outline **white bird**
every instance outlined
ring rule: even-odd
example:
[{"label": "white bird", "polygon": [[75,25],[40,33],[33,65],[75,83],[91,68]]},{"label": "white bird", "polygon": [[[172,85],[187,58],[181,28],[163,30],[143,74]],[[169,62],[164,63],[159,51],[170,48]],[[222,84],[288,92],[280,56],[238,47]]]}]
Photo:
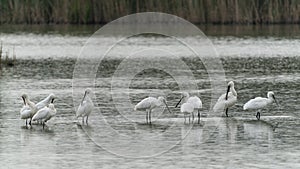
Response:
[{"label": "white bird", "polygon": [[154,108],[162,106],[162,104],[164,104],[170,113],[172,113],[171,112],[168,106],[165,98],[161,96],[157,98],[159,99],[152,97],[148,97],[139,102],[134,108],[135,111],[146,111],[146,123],[148,123],[148,118],[151,125],[151,112]]},{"label": "white bird", "polygon": [[[202,102],[199,97],[195,96],[190,97],[188,93],[187,92],[183,92],[181,98],[177,104],[176,104],[175,108],[178,107],[179,104],[182,103],[180,110],[182,114],[183,113],[185,118],[186,118],[185,115],[188,114],[192,114],[192,119],[194,122],[194,110],[197,110],[198,112],[198,125],[200,122],[200,110],[202,107]],[[190,122],[190,118],[189,116],[189,120]]]},{"label": "white bird", "polygon": [[36,104],[36,108],[39,110],[45,107],[46,106],[50,105],[49,104],[54,102],[54,99],[57,97],[52,93],[50,94],[48,95],[50,96],[48,96],[44,99],[38,103]]},{"label": "white bird", "polygon": [[224,110],[227,117],[228,117],[228,108],[234,106],[237,101],[237,93],[234,87],[234,82],[232,81],[231,80],[228,84],[227,91],[226,93],[220,96],[217,102],[213,108],[213,111],[216,112],[224,112]]},{"label": "white bird", "polygon": [[83,98],[80,104],[76,113],[76,118],[81,117],[82,117],[82,123],[84,123],[84,117],[86,117],[86,125],[88,122],[88,118],[94,107],[94,105],[90,97],[90,95],[92,92],[93,91],[89,88],[88,87],[85,91],[84,97]]},{"label": "white bird", "polygon": [[21,108],[20,113],[20,117],[21,119],[25,119],[25,123],[27,127],[27,121],[30,117],[31,119],[31,108],[27,105],[25,100],[23,96],[22,97],[24,104],[25,105]]},{"label": "white bird", "polygon": [[265,108],[266,107],[270,104],[274,102],[274,100],[277,105],[278,105],[277,101],[276,101],[274,93],[271,91],[270,90],[267,94],[267,98],[257,97],[248,101],[245,105],[244,103],[243,109],[246,110],[256,110],[258,111],[256,115],[256,117],[259,121],[260,117],[260,113],[261,109]]},{"label": "white bird", "polygon": [[54,116],[56,115],[56,110],[54,106],[55,105],[51,103],[47,106],[49,107],[45,107],[39,110],[32,118],[33,121],[41,121],[43,125],[43,129],[44,129],[45,123],[49,120]]},{"label": "white bird", "polygon": [[[36,108],[36,104],[33,102],[31,102],[27,94],[24,94],[21,96],[23,100],[25,105],[28,105],[24,107],[21,110],[20,114],[22,119],[24,119],[27,117],[28,114],[30,119],[29,125],[31,125],[32,118],[36,113],[39,110]],[[29,110],[31,111],[28,111]],[[22,117],[23,115],[23,118]]]}]

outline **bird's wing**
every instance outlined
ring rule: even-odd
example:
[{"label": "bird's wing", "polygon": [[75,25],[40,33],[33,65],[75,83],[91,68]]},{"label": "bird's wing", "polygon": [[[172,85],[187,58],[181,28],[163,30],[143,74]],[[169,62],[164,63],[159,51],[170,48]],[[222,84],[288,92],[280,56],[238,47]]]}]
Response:
[{"label": "bird's wing", "polygon": [[135,106],[135,110],[140,110],[149,109],[151,106],[152,102],[156,101],[154,100],[156,99],[152,97],[148,97],[146,98],[141,101]]},{"label": "bird's wing", "polygon": [[226,94],[227,93],[223,94],[218,98],[218,102],[222,100],[225,100]]},{"label": "bird's wing", "polygon": [[21,119],[25,119],[30,118],[31,114],[31,109],[26,109],[22,111],[20,111],[20,117]]},{"label": "bird's wing", "polygon": [[181,105],[180,110],[182,113],[192,113],[194,110],[194,105],[191,103],[185,103]]},{"label": "bird's wing", "polygon": [[79,106],[76,113],[76,117],[79,117],[83,115],[87,110],[86,110],[88,106],[88,102],[85,100],[83,100],[81,104]]},{"label": "bird's wing", "polygon": [[188,101],[187,99],[187,103],[190,103],[194,105],[194,108],[202,108],[202,102],[199,97],[195,96],[191,97],[189,97]]},{"label": "bird's wing", "polygon": [[26,106],[23,106],[20,111],[20,113],[26,110],[30,110],[30,108],[27,104]]},{"label": "bird's wing", "polygon": [[219,99],[215,105],[214,104],[213,111],[216,113],[223,112],[225,108],[225,106],[226,106],[224,101],[220,100]]},{"label": "bird's wing", "polygon": [[47,100],[45,99],[36,104],[37,111],[38,110],[39,110],[45,107],[46,106],[48,106]]},{"label": "bird's wing", "polygon": [[253,109],[260,109],[266,106],[267,104],[267,99],[265,98],[260,97],[256,97],[256,98],[250,100],[246,103],[244,104],[243,108],[244,110]]},{"label": "bird's wing", "polygon": [[47,107],[45,107],[41,109],[33,116],[32,120],[34,120],[32,121],[42,119],[46,117],[49,112],[49,108]]}]

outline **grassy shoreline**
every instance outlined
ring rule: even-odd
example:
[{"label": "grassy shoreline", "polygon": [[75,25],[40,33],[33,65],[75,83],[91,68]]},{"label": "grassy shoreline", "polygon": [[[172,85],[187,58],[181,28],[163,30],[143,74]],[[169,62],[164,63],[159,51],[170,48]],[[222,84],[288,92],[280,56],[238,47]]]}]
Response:
[{"label": "grassy shoreline", "polygon": [[300,0],[211,0],[170,0],[166,1],[156,0],[114,0],[110,1],[104,0],[32,0],[0,0],[0,23],[21,24],[104,24],[120,17],[138,12],[145,12],[149,11],[156,12],[163,12],[176,15],[196,24],[288,24],[300,24]]}]

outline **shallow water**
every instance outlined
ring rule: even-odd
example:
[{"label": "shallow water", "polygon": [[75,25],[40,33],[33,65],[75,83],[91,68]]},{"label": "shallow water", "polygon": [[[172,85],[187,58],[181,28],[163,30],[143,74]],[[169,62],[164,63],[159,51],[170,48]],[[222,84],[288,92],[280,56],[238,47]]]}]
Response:
[{"label": "shallow water", "polygon": [[[2,28],[1,39],[4,43],[4,50],[16,45],[17,60],[14,66],[2,66],[0,80],[0,165],[4,168],[18,168],[22,167],[33,168],[69,168],[73,167],[84,168],[156,168],[160,167],[169,168],[300,168],[300,162],[300,113],[300,109],[297,98],[300,93],[300,65],[299,50],[295,47],[300,45],[299,37],[289,35],[287,30],[276,36],[264,29],[255,30],[256,34],[249,34],[250,30],[243,28],[239,29],[240,33],[232,33],[230,29],[220,35],[213,32],[207,32],[220,55],[227,80],[234,80],[236,89],[238,93],[238,104],[229,110],[230,117],[226,118],[221,115],[212,116],[209,110],[213,92],[223,92],[223,88],[218,91],[212,91],[208,75],[201,61],[182,53],[183,60],[194,75],[199,90],[190,92],[199,96],[203,103],[201,124],[184,122],[183,116],[174,107],[180,97],[178,84],[173,77],[163,71],[148,69],[136,75],[131,81],[129,91],[122,88],[129,77],[125,75],[114,79],[114,90],[111,90],[111,79],[123,58],[125,51],[132,47],[149,46],[163,46],[175,50],[177,44],[168,38],[158,37],[134,37],[125,42],[114,55],[103,61],[98,67],[95,82],[96,87],[94,101],[96,107],[89,120],[89,125],[81,125],[81,121],[76,121],[73,99],[82,97],[85,87],[93,87],[88,83],[81,83],[74,94],[72,88],[72,79],[77,56],[81,47],[88,38],[94,28],[78,29],[76,33],[63,33],[50,29],[50,33],[46,31],[11,33]],[[37,102],[52,92],[56,94],[58,98],[55,103],[58,112],[56,117],[50,120],[44,131],[40,125],[25,126],[25,122],[19,119],[19,111],[22,105],[20,95],[25,92],[29,94],[33,101]],[[118,101],[125,94],[129,94],[131,104],[135,104],[143,98],[150,95],[154,96],[165,95],[174,114],[160,113],[162,109],[154,110],[152,126],[145,124],[145,112],[132,112],[132,106]],[[278,107],[273,105],[262,111],[262,116],[260,121],[255,120],[255,112],[243,112],[242,105],[247,101],[256,96],[265,97],[268,90],[273,90],[279,103]],[[162,59],[171,65],[176,64],[174,59],[169,57]],[[108,44],[114,37],[105,37]],[[186,37],[189,41],[193,41],[193,37]],[[261,37],[261,31],[266,35]],[[179,72],[186,72],[180,68]],[[214,27],[210,30],[218,29]]]}]

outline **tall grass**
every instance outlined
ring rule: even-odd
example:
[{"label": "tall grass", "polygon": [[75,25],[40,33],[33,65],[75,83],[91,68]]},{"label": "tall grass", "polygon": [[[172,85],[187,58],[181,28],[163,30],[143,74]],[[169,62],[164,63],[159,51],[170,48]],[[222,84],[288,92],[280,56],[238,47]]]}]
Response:
[{"label": "tall grass", "polygon": [[0,0],[0,23],[9,23],[46,24],[50,23],[65,24],[84,24],[105,23],[122,16],[138,12],[155,11],[173,14],[184,18],[194,23],[207,23],[230,24],[234,23],[241,24],[296,23],[300,23],[300,0]]}]

